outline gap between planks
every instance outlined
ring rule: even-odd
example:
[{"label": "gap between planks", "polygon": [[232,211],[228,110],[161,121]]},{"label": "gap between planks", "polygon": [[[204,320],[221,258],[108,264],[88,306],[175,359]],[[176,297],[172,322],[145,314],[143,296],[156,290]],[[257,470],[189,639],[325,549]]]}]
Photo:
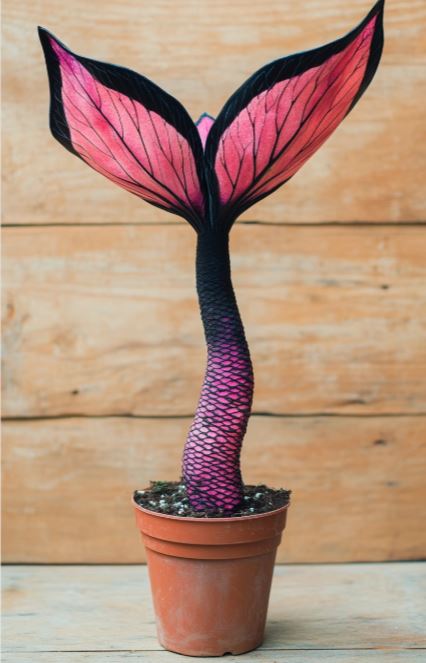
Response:
[{"label": "gap between planks", "polygon": [[[380,227],[385,228],[398,226],[405,227],[419,227],[426,226],[426,220],[385,222],[375,221],[343,221],[299,222],[273,222],[257,220],[237,221],[234,226],[243,225],[254,225],[272,227],[311,227],[315,228],[322,227]],[[188,227],[178,221],[156,221],[134,222],[104,222],[106,221],[93,222],[68,223],[56,222],[34,223],[6,223],[2,224],[2,228],[22,228],[65,227],[69,228],[76,227],[93,227],[102,226],[115,227],[138,226],[177,226]]]},{"label": "gap between planks", "polygon": [[[424,651],[410,649],[384,651],[362,650],[313,650],[310,656],[308,650],[267,650],[250,652],[244,655],[234,656],[227,655],[225,659],[226,663],[240,663],[244,661],[252,663],[382,663],[424,663]],[[143,650],[120,650],[115,652],[105,651],[96,651],[66,652],[62,651],[31,653],[32,659],[28,661],[27,655],[13,654],[3,659],[5,663],[57,663],[57,654],[61,652],[61,663],[82,663],[86,662],[97,663],[121,663],[125,661],[147,661],[147,663],[176,663],[185,661],[184,657],[167,651]],[[213,659],[205,658],[191,657],[189,661],[202,663]]]},{"label": "gap between planks", "polygon": [[[116,418],[149,420],[153,419],[160,420],[174,420],[189,419],[194,417],[196,413],[163,415],[155,414],[140,415],[131,413],[114,413],[99,415],[95,415],[75,413],[67,413],[55,415],[19,416],[11,417],[1,417],[1,421],[6,422],[24,422],[57,420],[70,419],[101,419]],[[410,412],[388,413],[337,413],[333,412],[289,413],[284,414],[258,411],[253,411],[250,416],[253,417],[265,417],[287,419],[310,418],[356,418],[365,419],[389,417],[390,418],[401,418],[422,417],[426,416],[426,412],[408,413]]]}]

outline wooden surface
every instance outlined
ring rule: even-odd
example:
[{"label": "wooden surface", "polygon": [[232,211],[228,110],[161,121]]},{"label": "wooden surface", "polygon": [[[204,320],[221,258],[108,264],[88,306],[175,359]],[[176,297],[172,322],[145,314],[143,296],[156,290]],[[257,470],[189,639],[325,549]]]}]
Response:
[{"label": "wooden surface", "polygon": [[[426,503],[426,490],[421,459],[426,453],[426,423],[423,417],[255,417],[250,420],[243,458],[243,474],[248,483],[263,482],[292,489],[293,495],[284,542],[279,551],[280,562],[401,559],[420,558],[426,548],[426,529],[420,525],[423,510],[412,506]],[[4,560],[25,562],[141,562],[143,554],[130,503],[132,489],[145,487],[151,479],[174,479],[179,476],[181,451],[191,419],[69,418],[48,421],[6,422],[4,430],[3,460],[5,493]]]},{"label": "wooden surface", "polygon": [[[216,114],[227,97],[258,67],[283,54],[315,46],[343,35],[365,15],[374,0],[307,0],[302,4],[281,0],[251,3],[246,0],[187,0],[183,2],[134,0],[118,5],[114,1],[6,0],[3,4],[3,175],[3,271],[3,396],[5,481],[3,485],[4,553],[10,562],[136,562],[144,559],[128,502],[131,491],[153,479],[179,477],[181,452],[203,378],[205,350],[194,285],[194,233],[185,223],[138,200],[96,174],[56,143],[48,131],[48,85],[36,24],[48,28],[78,53],[135,68],[181,99],[195,119],[203,110]],[[376,78],[361,102],[327,143],[291,182],[245,214],[231,236],[233,275],[255,367],[255,411],[244,446],[243,463],[246,480],[293,488],[293,502],[281,562],[417,559],[426,555],[425,529],[419,504],[425,503],[426,349],[426,274],[424,108],[426,104],[425,49],[426,6],[422,0],[386,0],[384,56]]]},{"label": "wooden surface", "polygon": [[[236,657],[228,656],[225,661],[258,661],[264,663],[317,663],[323,661],[341,663],[416,663],[424,660],[426,645],[424,618],[426,589],[424,565],[420,563],[276,567],[272,589],[265,640],[259,651]],[[44,663],[94,661],[148,660],[158,663],[186,660],[181,656],[163,651],[157,642],[146,567],[30,566],[5,567],[3,662],[8,663]],[[207,659],[197,657],[191,660],[202,662]]]},{"label": "wooden surface", "polygon": [[[5,222],[17,224],[94,222],[137,223],[170,217],[107,182],[55,143],[48,133],[48,88],[44,64],[36,32],[37,23],[47,27],[78,53],[130,67],[146,75],[173,94],[187,107],[194,120],[204,111],[216,115],[225,101],[249,75],[269,61],[295,51],[308,49],[344,35],[362,19],[374,0],[309,0],[298,6],[292,0],[269,0],[265,3],[190,0],[179,3],[179,11],[171,0],[127,2],[124,7],[111,0],[89,2],[77,0],[70,5],[59,0],[37,2],[5,0],[5,39],[4,82],[5,104],[4,134],[5,162]],[[362,102],[320,151],[287,186],[247,212],[244,218],[282,222],[367,221],[386,222],[416,221],[424,217],[424,197],[421,190],[426,160],[421,145],[426,140],[422,113],[426,100],[424,67],[426,11],[423,0],[387,0],[384,57],[377,76]]]}]

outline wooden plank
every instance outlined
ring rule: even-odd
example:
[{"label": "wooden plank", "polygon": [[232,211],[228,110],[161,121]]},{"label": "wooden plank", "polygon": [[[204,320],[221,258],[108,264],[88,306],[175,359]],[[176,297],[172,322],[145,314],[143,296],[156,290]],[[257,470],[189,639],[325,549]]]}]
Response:
[{"label": "wooden plank", "polygon": [[[274,660],[277,650],[304,650],[305,660],[321,661],[316,652],[322,649],[338,651],[346,649],[370,649],[373,657],[375,650],[426,647],[422,615],[424,609],[425,567],[420,563],[413,564],[316,566],[277,567],[274,578],[265,640],[261,648]],[[139,567],[69,567],[13,567],[6,569],[5,608],[7,623],[5,649],[13,652],[62,651],[159,651],[149,594],[147,569]]]},{"label": "wooden plank", "polygon": [[[309,0],[298,6],[289,0],[268,0],[266,12],[264,3],[205,1],[201,10],[198,0],[180,3],[178,13],[172,0],[129,2],[124,6],[111,2],[75,0],[72,11],[60,0],[45,0],[41,3],[5,1],[4,93],[5,222],[10,224],[104,222],[120,223],[165,220],[174,222],[174,218],[146,204],[103,179],[53,141],[48,130],[48,86],[41,50],[34,30],[38,22],[47,26],[79,53],[119,63],[143,72],[180,99],[195,119],[204,110],[216,115],[224,102],[247,77],[266,62],[293,51],[312,47],[347,33],[371,7],[370,0]],[[425,57],[425,12],[423,0],[387,2],[385,51],[382,66],[364,101],[323,148],[286,187],[246,213],[244,218],[293,223],[362,220],[382,222],[416,221],[425,219],[425,205],[422,187],[425,172],[423,108],[426,102],[424,67]]]},{"label": "wooden plank", "polygon": [[[332,651],[328,650],[298,651],[279,650],[253,651],[246,655],[246,659],[253,663],[382,663],[424,663],[425,651],[421,650],[373,650]],[[122,663],[122,661],[146,661],[154,663],[182,663],[182,656],[168,652],[152,651],[122,652],[114,653],[101,651],[103,652],[61,652],[61,663],[79,663],[83,662],[96,663]],[[40,652],[31,652],[31,663],[58,663],[58,653]],[[4,653],[3,663],[28,663],[28,654],[14,653]],[[241,655],[239,656],[227,656],[226,663],[241,663]],[[205,663],[207,658],[191,657],[191,663]]]},{"label": "wooden plank", "polygon": [[[194,412],[205,367],[205,348],[194,284],[195,232],[185,226],[127,227],[8,228],[4,234],[5,297],[4,336],[5,360],[3,414],[10,417],[79,414],[185,415]],[[238,226],[232,233],[231,248],[235,286],[253,355],[256,382],[254,408],[256,412],[289,413],[420,413],[425,412],[426,374],[426,300],[425,279],[426,232],[425,228],[251,226]]]},{"label": "wooden plank", "polygon": [[[316,562],[416,559],[426,556],[426,538],[422,510],[414,507],[426,501],[425,468],[426,417],[258,417],[251,418],[243,454],[243,472],[246,483],[265,483],[294,490],[287,528],[278,556],[280,562]],[[4,560],[11,562],[137,563],[145,559],[136,526],[129,499],[134,489],[145,487],[151,479],[176,480],[180,475],[181,454],[191,419],[73,418],[53,420],[5,422],[3,440],[4,493],[3,504]]]}]

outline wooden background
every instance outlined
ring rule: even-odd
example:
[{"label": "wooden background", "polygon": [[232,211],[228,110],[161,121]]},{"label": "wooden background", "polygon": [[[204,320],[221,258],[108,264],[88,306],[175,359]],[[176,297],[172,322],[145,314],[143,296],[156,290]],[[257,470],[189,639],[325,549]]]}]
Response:
[{"label": "wooden background", "polygon": [[[4,367],[3,372],[4,560],[16,562],[137,562],[144,558],[130,507],[130,493],[153,479],[175,479],[180,474],[180,457],[203,376],[205,352],[194,287],[194,231],[182,221],[161,212],[114,186],[66,152],[48,133],[48,82],[35,25],[44,25],[77,52],[142,71],[181,100],[195,119],[204,110],[216,115],[226,98],[258,67],[282,54],[315,46],[344,34],[368,12],[369,0],[266,0],[260,4],[241,0],[130,0],[20,1],[5,0],[4,7],[4,232]],[[294,562],[415,559],[426,555],[426,531],[424,527],[426,412],[426,247],[424,186],[425,168],[425,6],[423,0],[387,0],[383,62],[367,94],[326,145],[287,186],[248,211],[233,230],[231,244],[235,285],[253,354],[256,378],[254,410],[244,448],[243,467],[246,482],[264,482],[295,491],[280,561]]]}]

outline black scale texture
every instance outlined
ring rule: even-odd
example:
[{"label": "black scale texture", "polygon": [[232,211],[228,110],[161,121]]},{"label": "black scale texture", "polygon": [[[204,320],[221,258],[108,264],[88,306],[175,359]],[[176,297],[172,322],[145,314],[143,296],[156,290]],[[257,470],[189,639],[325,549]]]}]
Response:
[{"label": "black scale texture", "polygon": [[240,507],[243,497],[243,487],[240,466],[240,451],[251,410],[254,383],[251,359],[231,280],[228,234],[211,231],[204,231],[198,235],[197,244],[196,271],[197,290],[207,346],[207,368],[195,417],[186,442],[183,461],[183,476],[191,505],[195,510],[231,512]]}]

